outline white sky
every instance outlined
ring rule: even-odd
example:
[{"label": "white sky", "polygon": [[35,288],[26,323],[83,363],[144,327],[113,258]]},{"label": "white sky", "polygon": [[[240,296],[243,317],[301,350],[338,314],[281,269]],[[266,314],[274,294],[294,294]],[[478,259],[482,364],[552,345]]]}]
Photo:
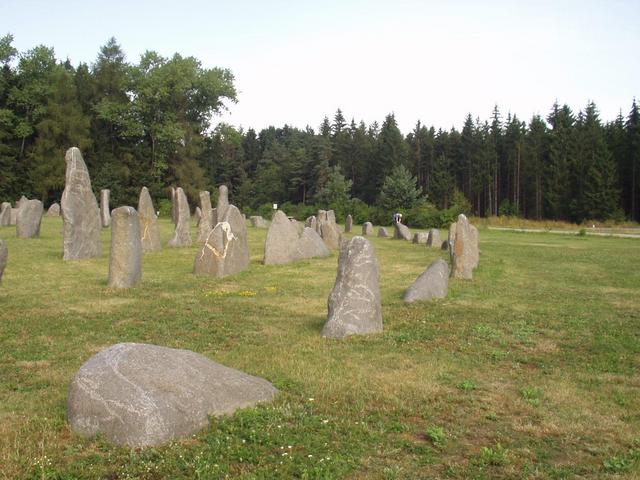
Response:
[{"label": "white sky", "polygon": [[0,34],[13,33],[15,45],[21,52],[40,44],[54,47],[58,58],[69,57],[73,64],[94,61],[101,45],[114,35],[132,62],[137,62],[142,51],[154,49],[166,57],[176,52],[197,57],[207,67],[219,66],[231,69],[235,76],[239,103],[230,105],[230,112],[217,120],[258,129],[271,125],[311,126],[317,128],[326,114],[330,119],[339,107],[348,119],[382,122],[387,113],[394,112],[403,133],[408,133],[418,120],[438,128],[460,127],[467,113],[487,120],[497,102],[505,118],[509,111],[528,121],[534,112],[546,116],[556,99],[578,111],[590,100],[596,101],[604,120],[613,120],[621,108],[625,117],[635,96],[640,96],[640,27],[640,1],[622,1],[394,1],[229,1],[56,1],[2,0]]}]

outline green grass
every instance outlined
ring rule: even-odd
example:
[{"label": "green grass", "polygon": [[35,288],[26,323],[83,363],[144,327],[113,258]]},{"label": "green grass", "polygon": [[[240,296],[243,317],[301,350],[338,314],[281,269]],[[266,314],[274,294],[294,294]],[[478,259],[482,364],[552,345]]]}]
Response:
[{"label": "green grass", "polygon": [[[76,262],[62,262],[62,220],[45,218],[40,239],[15,239],[15,228],[0,229],[9,246],[9,261],[0,289],[0,479],[161,478],[349,478],[353,479],[418,478],[639,478],[640,466],[640,241],[631,239],[516,233],[480,229],[481,261],[472,281],[451,281],[447,299],[428,303],[403,304],[403,291],[435,258],[447,258],[443,251],[400,241],[371,237],[380,263],[384,334],[336,341],[319,336],[326,317],[326,301],[335,279],[337,256],[280,266],[260,265],[266,231],[248,228],[252,262],[248,271],[222,280],[195,277],[191,273],[197,247],[165,250],[145,256],[142,285],[122,292],[107,289],[109,230],[104,230],[102,258]],[[274,403],[212,421],[211,427],[187,440],[157,448],[131,450],[111,446],[101,439],[85,440],[70,432],[65,417],[66,390],[75,372],[91,355],[116,342],[144,342],[193,350],[218,362],[268,379],[281,390]],[[171,224],[162,220],[163,243],[171,237]]]}]

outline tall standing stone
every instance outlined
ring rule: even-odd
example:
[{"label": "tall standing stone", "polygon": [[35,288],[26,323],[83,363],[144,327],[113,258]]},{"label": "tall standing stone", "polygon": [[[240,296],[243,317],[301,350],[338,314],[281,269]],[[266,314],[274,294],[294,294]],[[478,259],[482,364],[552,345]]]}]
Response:
[{"label": "tall standing stone", "polygon": [[196,254],[194,269],[195,275],[207,275],[220,278],[235,274],[245,270],[249,267],[250,259],[247,238],[247,232],[246,223],[239,210],[233,205],[229,205],[226,209],[226,214],[209,233],[203,245]]},{"label": "tall standing stone", "polygon": [[0,283],[7,263],[8,257],[8,249],[5,241],[0,239]]},{"label": "tall standing stone", "polygon": [[187,198],[182,188],[178,186],[175,193],[176,206],[177,212],[176,225],[174,233],[168,244],[171,247],[186,247],[192,245],[192,239],[190,229],[190,211]]},{"label": "tall standing stone", "polygon": [[349,335],[374,333],[381,332],[383,328],[381,310],[381,303],[379,285],[379,269],[373,246],[368,240],[360,236],[354,236],[350,241],[343,244],[339,258],[336,281],[328,300],[328,319],[322,331],[322,337],[341,338]]},{"label": "tall standing stone", "polygon": [[215,226],[212,222],[212,209],[210,197],[210,193],[207,191],[203,191],[199,193],[200,205],[200,221],[198,225],[198,242],[201,243],[205,242],[210,232]]},{"label": "tall standing stone", "polygon": [[440,233],[439,229],[438,229],[432,228],[434,229],[430,229],[428,238],[427,242],[427,246],[433,248],[441,248],[442,241],[441,240]]},{"label": "tall standing stone", "polygon": [[65,187],[62,195],[61,204],[64,224],[63,233],[64,260],[71,260],[97,257],[101,255],[101,242],[100,238],[101,230],[100,214],[96,198],[92,190],[89,173],[80,151],[77,147],[72,147],[66,152],[65,159],[66,164]]},{"label": "tall standing stone", "polygon": [[178,212],[178,208],[176,196],[176,188],[172,187],[170,187],[171,205],[171,218],[174,225],[177,225]]},{"label": "tall standing stone", "polygon": [[365,222],[362,227],[362,235],[365,236],[373,235],[374,231],[373,224],[370,222]]},{"label": "tall standing stone", "polygon": [[352,230],[353,223],[353,219],[351,214],[348,214],[345,221],[345,233],[350,233]]},{"label": "tall standing stone", "polygon": [[228,189],[226,185],[220,185],[218,189],[218,195],[216,209],[216,218],[212,220],[216,223],[222,220],[226,214],[226,211],[229,207]]},{"label": "tall standing stone", "polygon": [[17,219],[17,217],[19,210],[18,208],[11,208],[10,215],[10,225],[16,225]]},{"label": "tall standing stone", "polygon": [[409,303],[422,300],[429,300],[435,298],[445,298],[447,294],[448,290],[449,267],[445,261],[438,259],[431,264],[414,282],[407,290],[404,297],[404,302]]},{"label": "tall standing stone", "polygon": [[10,226],[11,224],[11,212],[12,208],[10,203],[8,202],[4,202],[1,204],[0,211],[0,226]]},{"label": "tall standing stone", "polygon": [[22,195],[20,199],[16,202],[16,208],[19,209],[28,202],[28,198],[26,196]]},{"label": "tall standing stone", "polygon": [[295,247],[299,237],[297,229],[288,219],[285,213],[278,209],[274,214],[266,237],[263,263],[266,265],[275,264],[285,264],[294,261]]},{"label": "tall standing stone", "polygon": [[53,203],[49,208],[47,211],[47,217],[59,217],[60,215],[60,205],[57,203]]},{"label": "tall standing stone", "polygon": [[162,248],[161,243],[159,227],[157,223],[157,218],[155,209],[147,187],[142,187],[139,198],[138,207],[138,214],[140,227],[141,245],[143,252],[159,251]]},{"label": "tall standing stone", "polygon": [[324,210],[319,210],[317,216],[316,230],[322,238],[328,248],[332,250],[339,249],[342,242],[342,234],[335,221],[335,214],[333,210],[326,211]]},{"label": "tall standing stone", "polygon": [[202,211],[200,207],[198,206],[196,206],[193,217],[196,223],[196,227],[198,227],[200,226],[200,222],[202,218]]},{"label": "tall standing stone", "polygon": [[111,223],[110,208],[109,204],[110,196],[110,189],[102,189],[100,192],[100,211],[101,223],[103,228],[108,228]]},{"label": "tall standing stone", "polygon": [[109,264],[108,286],[112,288],[128,288],[134,286],[140,281],[142,274],[142,249],[139,216],[134,207],[125,206],[113,209],[111,220],[111,227],[112,231]]},{"label": "tall standing stone", "polygon": [[17,236],[19,238],[31,238],[38,237],[40,233],[41,220],[43,215],[43,205],[41,201],[37,200],[27,200],[21,207],[19,210],[16,226]]},{"label": "tall standing stone", "polygon": [[478,245],[478,235],[477,230],[469,223],[467,218],[463,213],[458,216],[457,222],[451,225],[449,235],[449,241],[451,264],[451,278],[472,279],[473,269],[477,267],[479,258]]}]

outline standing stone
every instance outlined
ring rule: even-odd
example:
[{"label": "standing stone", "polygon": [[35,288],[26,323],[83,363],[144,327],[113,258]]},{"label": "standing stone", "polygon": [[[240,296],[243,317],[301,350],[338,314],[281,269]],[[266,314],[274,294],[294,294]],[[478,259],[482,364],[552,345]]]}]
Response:
[{"label": "standing stone", "polygon": [[0,239],[0,283],[7,263],[8,257],[8,249],[5,241]]},{"label": "standing stone", "polygon": [[297,259],[306,259],[318,257],[325,257],[330,256],[331,252],[327,247],[322,239],[315,230],[305,226],[299,238],[295,248]]},{"label": "standing stone", "polygon": [[149,191],[147,187],[142,187],[139,197],[138,208],[138,214],[141,243],[142,252],[160,251],[162,247],[161,243],[159,227],[157,223],[157,216]]},{"label": "standing stone", "polygon": [[47,212],[47,216],[50,217],[59,217],[60,215],[60,205],[57,203],[53,203],[49,208]]},{"label": "standing stone", "polygon": [[20,207],[18,214],[16,226],[17,234],[17,238],[31,238],[38,237],[40,233],[41,220],[43,215],[43,205],[41,201],[37,200],[28,200]]},{"label": "standing stone", "polygon": [[20,199],[16,202],[16,209],[19,209],[28,202],[28,198],[26,196],[22,195]]},{"label": "standing stone", "polygon": [[472,279],[472,275],[473,269],[478,265],[478,238],[477,229],[469,224],[467,217],[463,214],[460,214],[456,223],[451,225],[449,236],[451,266],[451,277],[463,279]]},{"label": "standing stone", "polygon": [[256,228],[268,228],[268,224],[266,220],[261,216],[251,216],[250,219],[251,225]]},{"label": "standing stone", "polygon": [[441,250],[446,251],[450,250],[449,249],[449,241],[447,240],[442,241]]},{"label": "standing stone", "polygon": [[178,213],[178,209],[176,195],[176,188],[172,187],[170,187],[171,204],[171,214],[172,222],[176,225],[177,225]]},{"label": "standing stone", "polygon": [[229,205],[226,209],[226,214],[209,233],[203,245],[196,254],[194,269],[195,275],[207,275],[220,278],[235,274],[245,270],[249,267],[250,259],[247,238],[246,224],[239,210],[233,205]]},{"label": "standing stone", "polygon": [[210,193],[207,191],[202,191],[199,193],[200,205],[200,220],[198,226],[198,243],[204,243],[206,240],[210,232],[215,226],[212,222],[211,213],[212,215],[212,209],[210,197]]},{"label": "standing stone", "polygon": [[350,213],[349,215],[347,215],[345,222],[345,233],[349,233],[352,231],[353,219]]},{"label": "standing stone", "polygon": [[373,246],[368,240],[360,236],[354,236],[351,240],[343,245],[340,254],[336,281],[328,300],[328,319],[322,331],[322,336],[333,338],[342,338],[349,335],[374,333],[381,332],[383,328],[381,310],[381,303],[379,285],[379,270]]},{"label": "standing stone", "polygon": [[97,257],[101,256],[101,242],[100,238],[101,230],[100,214],[97,201],[91,187],[90,176],[80,150],[76,147],[72,147],[66,152],[65,159],[66,164],[65,187],[62,195],[61,204],[64,225],[63,234],[64,260],[71,260]]},{"label": "standing stone", "polygon": [[428,241],[427,242],[427,246],[433,248],[440,248],[442,243],[439,229],[434,228],[429,231]]},{"label": "standing stone", "polygon": [[478,267],[479,261],[479,233],[477,228],[473,225],[469,223],[471,234],[471,240],[473,248],[472,249],[472,256],[471,254],[472,264],[474,269]]},{"label": "standing stone", "polygon": [[294,261],[295,249],[299,237],[297,229],[288,219],[285,213],[278,209],[274,214],[266,237],[263,263],[266,265],[275,264],[285,264]]},{"label": "standing stone", "polygon": [[317,216],[316,230],[320,235],[328,248],[332,250],[339,249],[342,242],[342,234],[335,221],[335,212],[332,210],[327,211],[319,210]]},{"label": "standing stone", "polygon": [[11,224],[11,212],[12,208],[10,203],[8,202],[3,202],[0,208],[0,226],[10,226]]},{"label": "standing stone", "polygon": [[374,231],[374,230],[373,226],[371,222],[365,222],[362,227],[362,235],[365,236],[373,235]]},{"label": "standing stone", "polygon": [[111,443],[133,447],[152,446],[188,437],[209,424],[209,417],[229,415],[238,409],[253,406],[258,403],[272,400],[278,390],[268,381],[216,363],[195,352],[146,344],[122,343],[105,348],[84,363],[72,380],[67,397],[67,415],[72,430],[85,437],[93,437],[100,433]]},{"label": "standing stone", "polygon": [[113,210],[111,219],[112,229],[109,264],[108,285],[111,288],[129,288],[140,282],[142,275],[142,249],[139,216],[134,207],[124,206]]},{"label": "standing stone", "polygon": [[414,234],[413,239],[413,243],[416,244],[424,244],[426,245],[428,241],[428,232],[418,232]]},{"label": "standing stone", "polygon": [[216,223],[222,221],[226,214],[226,210],[229,208],[228,189],[226,185],[220,185],[218,191],[218,196],[216,208],[217,219]]},{"label": "standing stone", "polygon": [[412,241],[412,236],[411,232],[409,228],[403,224],[397,221],[394,225],[395,230],[394,237],[396,239],[402,239],[408,241]]},{"label": "standing stone", "polygon": [[17,219],[17,217],[19,210],[18,208],[11,208],[10,217],[10,225],[16,225]]},{"label": "standing stone", "polygon": [[383,238],[389,238],[390,236],[385,227],[380,227],[378,231],[378,232],[377,236]]},{"label": "standing stone", "polygon": [[196,223],[196,226],[199,227],[200,225],[200,221],[202,217],[202,211],[200,207],[198,206],[196,206],[193,217]]},{"label": "standing stone", "polygon": [[445,261],[438,259],[431,264],[414,282],[407,290],[404,297],[404,302],[409,303],[420,300],[429,300],[435,298],[445,298],[448,291],[449,268]]},{"label": "standing stone", "polygon": [[317,224],[317,217],[315,216],[311,216],[307,218],[305,222],[305,227],[311,228],[315,230],[319,233],[318,231]]},{"label": "standing stone", "polygon": [[100,211],[101,223],[103,228],[107,228],[111,225],[110,208],[109,204],[110,196],[110,189],[102,189],[100,192]]},{"label": "standing stone", "polygon": [[176,216],[176,227],[173,235],[168,244],[171,247],[186,247],[192,245],[192,239],[190,229],[190,211],[187,198],[182,188],[178,187],[175,192]]}]

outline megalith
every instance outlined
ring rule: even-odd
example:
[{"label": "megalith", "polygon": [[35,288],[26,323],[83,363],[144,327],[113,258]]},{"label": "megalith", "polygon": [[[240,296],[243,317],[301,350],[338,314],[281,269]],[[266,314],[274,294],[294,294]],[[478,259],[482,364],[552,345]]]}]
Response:
[{"label": "megalith", "polygon": [[434,229],[430,229],[427,242],[427,246],[433,248],[441,248],[442,243],[439,229],[433,228]]},{"label": "megalith", "polygon": [[0,207],[0,226],[10,226],[11,224],[11,213],[12,207],[10,203],[8,202],[3,202]]},{"label": "megalith", "polygon": [[3,275],[8,259],[8,249],[5,241],[1,239],[0,240],[0,283],[2,280]]},{"label": "megalith", "polygon": [[57,203],[53,203],[49,208],[47,211],[47,217],[59,217],[61,212],[60,211],[60,205]]},{"label": "megalith", "polygon": [[345,221],[345,233],[350,233],[352,230],[353,223],[353,219],[351,214],[348,214]]},{"label": "megalith", "polygon": [[416,232],[413,237],[413,243],[416,244],[424,244],[426,245],[428,241],[428,236],[429,236],[428,232]]},{"label": "megalith", "polygon": [[374,231],[373,223],[369,222],[365,222],[362,227],[362,235],[365,236],[373,235]]},{"label": "megalith", "polygon": [[100,192],[100,212],[101,224],[103,228],[108,228],[111,222],[110,209],[109,203],[110,199],[110,189],[102,189]]},{"label": "megalith", "polygon": [[139,216],[136,210],[128,205],[114,209],[111,216],[111,238],[109,264],[108,286],[112,288],[128,288],[134,286],[142,279],[142,249]]},{"label": "megalith", "polygon": [[210,193],[207,191],[202,191],[199,193],[200,207],[200,217],[198,225],[198,237],[197,239],[198,243],[204,243],[206,240],[210,232],[215,226],[212,222],[212,209],[210,197]]},{"label": "megalith", "polygon": [[402,239],[408,241],[412,241],[412,236],[411,232],[409,228],[403,224],[399,222],[395,222],[394,225],[395,230],[394,235],[394,239]]},{"label": "megalith", "polygon": [[160,251],[162,247],[161,243],[159,227],[157,223],[157,215],[148,189],[145,185],[141,190],[139,197],[138,208],[138,217],[142,252]]},{"label": "megalith", "polygon": [[41,201],[37,200],[28,200],[23,203],[19,210],[16,225],[17,238],[34,238],[39,236],[42,217],[43,215],[43,205]]},{"label": "megalith", "polygon": [[478,230],[470,224],[467,218],[463,213],[458,216],[457,222],[451,225],[449,235],[449,244],[451,263],[451,278],[472,279],[473,270],[477,267],[479,259],[478,242]]},{"label": "megalith", "polygon": [[190,211],[188,201],[186,195],[181,187],[176,187],[175,192],[176,218],[176,225],[174,233],[168,244],[171,247],[186,247],[192,245],[192,239],[190,229]]},{"label": "megalith", "polygon": [[384,227],[380,227],[378,231],[378,232],[377,236],[381,238],[389,238],[390,236],[386,228]]},{"label": "megalith", "polygon": [[438,259],[430,264],[428,268],[419,276],[407,290],[404,296],[404,302],[409,303],[422,300],[429,300],[435,298],[445,298],[447,294],[448,290],[449,267],[445,261]]}]

